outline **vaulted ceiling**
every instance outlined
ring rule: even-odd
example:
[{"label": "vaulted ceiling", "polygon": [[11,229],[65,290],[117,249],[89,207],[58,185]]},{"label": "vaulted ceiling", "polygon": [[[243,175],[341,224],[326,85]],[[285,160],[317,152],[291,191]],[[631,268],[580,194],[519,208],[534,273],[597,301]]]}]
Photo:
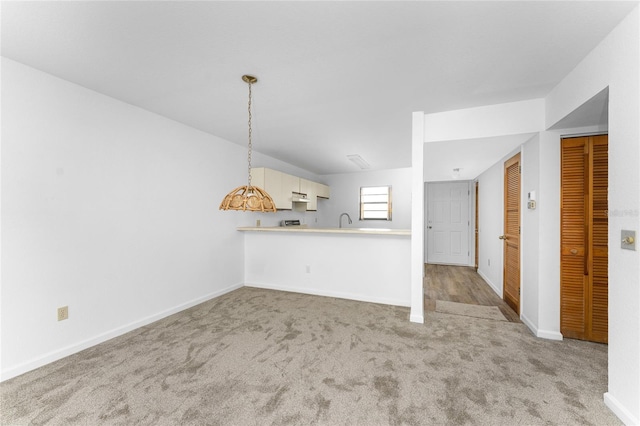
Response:
[{"label": "vaulted ceiling", "polygon": [[318,174],[340,173],[359,170],[346,156],[359,153],[375,170],[411,166],[411,112],[416,111],[434,112],[543,97],[590,52],[639,2],[623,1],[529,1],[483,2],[379,1],[259,2],[232,1],[163,2],[143,1],[99,2],[5,2],[1,4],[2,55],[14,60],[241,145],[246,145],[246,113],[247,87],[240,77],[250,72],[260,79],[254,87],[254,149]]}]

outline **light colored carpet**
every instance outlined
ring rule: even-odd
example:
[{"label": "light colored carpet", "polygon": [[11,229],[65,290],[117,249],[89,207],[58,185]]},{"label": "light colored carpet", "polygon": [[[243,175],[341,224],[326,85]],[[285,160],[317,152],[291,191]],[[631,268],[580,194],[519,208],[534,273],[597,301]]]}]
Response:
[{"label": "light colored carpet", "polygon": [[607,346],[574,340],[559,342],[535,339],[523,324],[475,319],[471,317],[427,312],[425,325],[408,322],[409,310],[404,308],[260,289],[243,288],[0,384],[0,425],[57,425],[398,425],[614,425],[621,424],[603,403],[603,393],[607,391]]},{"label": "light colored carpet", "polygon": [[437,300],[436,303],[436,312],[486,319],[498,321],[508,321],[497,306],[484,306]]}]

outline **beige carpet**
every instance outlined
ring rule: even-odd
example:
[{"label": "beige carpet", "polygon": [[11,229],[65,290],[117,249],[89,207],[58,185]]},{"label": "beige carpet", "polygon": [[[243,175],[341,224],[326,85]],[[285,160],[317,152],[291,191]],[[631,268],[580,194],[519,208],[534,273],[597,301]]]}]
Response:
[{"label": "beige carpet", "polygon": [[607,346],[572,340],[557,342],[534,338],[524,325],[427,311],[425,325],[408,322],[409,309],[322,297],[249,288],[243,288],[47,366],[0,384],[0,424],[7,425],[382,425],[612,425],[621,424],[603,403],[603,393],[607,391]]},{"label": "beige carpet", "polygon": [[497,306],[489,306],[475,305],[453,302],[436,300],[436,312],[457,315],[467,316],[477,318],[488,319],[498,321],[508,321]]}]

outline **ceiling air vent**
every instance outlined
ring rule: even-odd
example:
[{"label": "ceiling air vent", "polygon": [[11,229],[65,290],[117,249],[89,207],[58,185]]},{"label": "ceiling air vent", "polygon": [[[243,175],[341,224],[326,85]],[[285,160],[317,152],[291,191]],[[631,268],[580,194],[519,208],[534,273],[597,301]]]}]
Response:
[{"label": "ceiling air vent", "polygon": [[351,154],[353,155],[347,155],[347,158],[355,164],[361,169],[368,169],[371,167],[370,166],[360,155],[356,154]]}]

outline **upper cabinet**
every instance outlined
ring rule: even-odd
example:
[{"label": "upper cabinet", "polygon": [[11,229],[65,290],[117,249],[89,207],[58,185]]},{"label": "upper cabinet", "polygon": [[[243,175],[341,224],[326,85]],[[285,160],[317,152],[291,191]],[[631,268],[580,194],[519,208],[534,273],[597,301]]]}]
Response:
[{"label": "upper cabinet", "polygon": [[292,209],[292,195],[294,192],[299,193],[300,191],[300,178],[295,176],[283,173],[275,170],[267,169],[272,172],[279,173],[282,177],[282,181],[281,190],[286,201],[284,205],[283,209]]},{"label": "upper cabinet", "polygon": [[326,185],[319,183],[317,183],[317,196],[321,198],[328,199],[330,198],[330,187]]},{"label": "upper cabinet", "polygon": [[[330,191],[327,185],[322,184],[267,168],[251,168],[252,180],[252,184],[265,190],[273,199],[277,209],[291,210],[293,207],[293,193],[305,194],[309,202],[305,203],[307,211],[317,211],[317,197],[329,198]],[[300,210],[301,207],[303,211],[305,206],[296,206],[296,210]]]},{"label": "upper cabinet", "polygon": [[[253,168],[252,171],[252,184],[259,187],[261,183],[262,184],[261,188],[266,190],[267,187],[272,188],[280,188],[282,185],[282,176],[275,171],[268,169],[261,169],[263,179],[258,178],[256,179],[253,174]],[[283,191],[272,191],[274,192],[267,191],[273,199],[276,208],[281,208],[281,206],[286,204],[286,199]]]},{"label": "upper cabinet", "polygon": [[317,183],[300,177],[300,193],[306,194],[309,201],[306,208],[307,211],[317,211]]}]

